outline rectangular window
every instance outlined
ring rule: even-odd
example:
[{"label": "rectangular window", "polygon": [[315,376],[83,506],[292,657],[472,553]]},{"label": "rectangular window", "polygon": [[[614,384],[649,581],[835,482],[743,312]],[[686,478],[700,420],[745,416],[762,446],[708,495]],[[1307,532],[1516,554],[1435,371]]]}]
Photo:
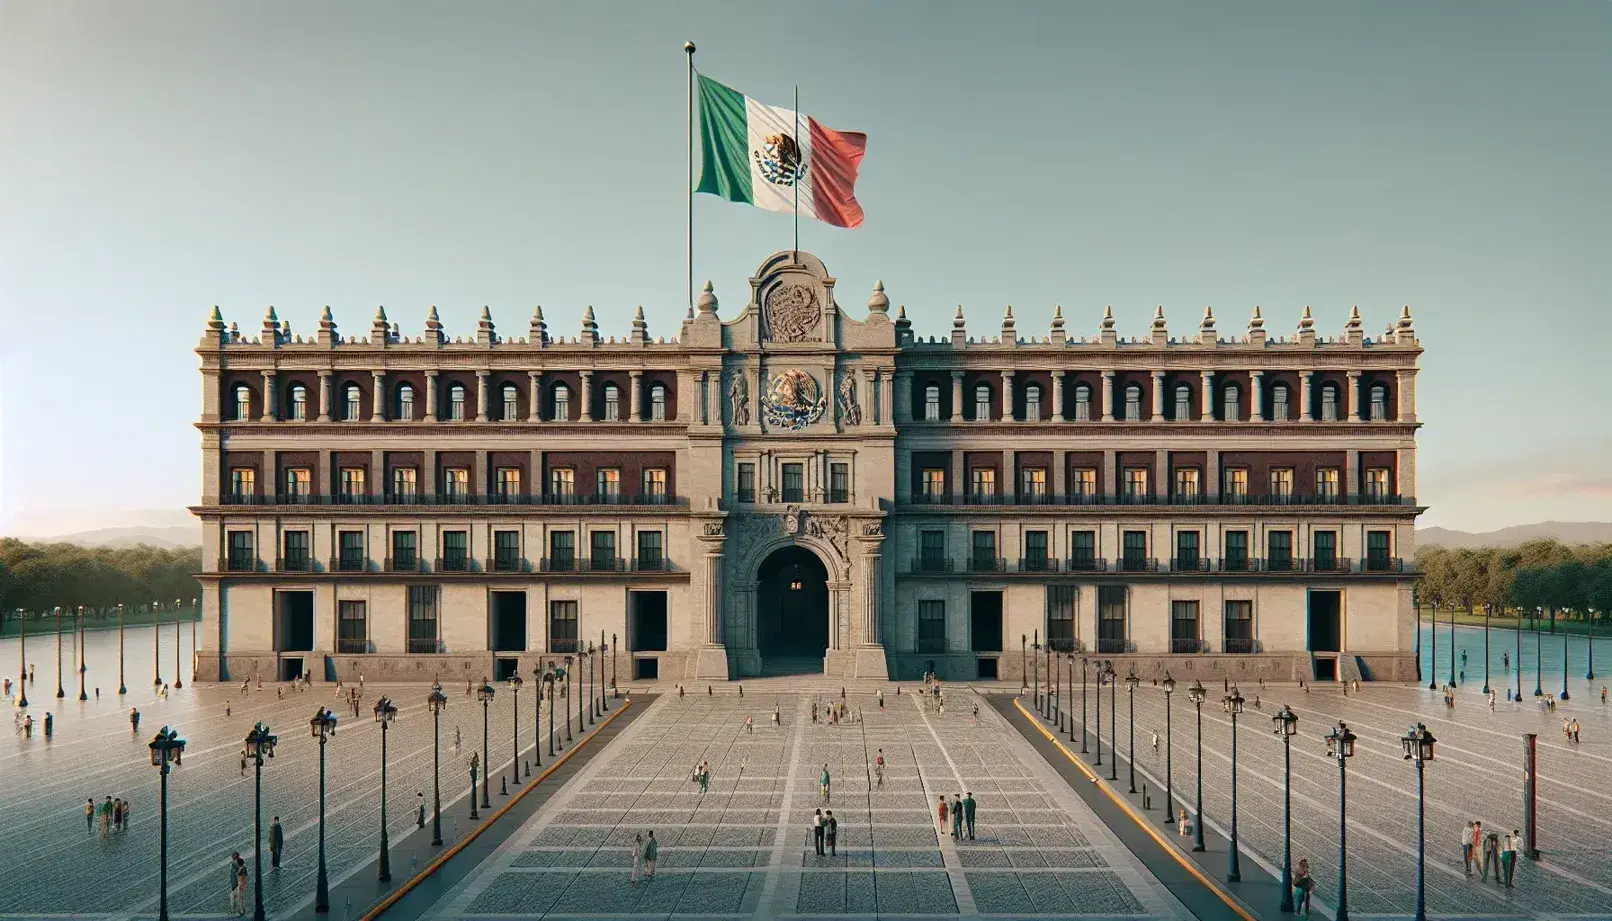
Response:
[{"label": "rectangular window", "polygon": [[651,421],[662,422],[666,420],[667,401],[666,400],[667,392],[664,386],[657,384],[651,388]]},{"label": "rectangular window", "polygon": [[1077,571],[1092,571],[1097,568],[1096,551],[1096,532],[1092,530],[1078,530],[1071,533],[1071,548],[1070,569]]},{"label": "rectangular window", "polygon": [[1176,556],[1174,569],[1178,571],[1197,571],[1200,567],[1200,536],[1198,531],[1181,531],[1176,534]]},{"label": "rectangular window", "polygon": [[667,498],[668,476],[667,468],[646,468],[642,475],[642,496],[647,503],[656,504],[663,502]]},{"label": "rectangular window", "polygon": [[575,567],[575,532],[567,530],[551,532],[549,553],[548,568],[553,571],[572,571]]},{"label": "rectangular window", "polygon": [[590,568],[595,571],[613,571],[617,568],[616,541],[616,535],[614,531],[606,530],[595,530],[590,533]]},{"label": "rectangular window", "polygon": [[947,560],[945,551],[944,532],[940,530],[925,530],[920,532],[920,550],[918,564],[919,570],[928,572],[943,571],[946,567]]},{"label": "rectangular window", "polygon": [[309,571],[311,567],[309,532],[301,530],[283,532],[283,540],[282,569],[289,571]]},{"label": "rectangular window", "polygon": [[789,503],[798,503],[804,501],[804,466],[799,463],[784,463],[782,467],[782,501]]},{"label": "rectangular window", "polygon": [[579,635],[579,602],[572,600],[550,601],[549,634],[549,651],[555,653],[575,653],[580,651],[578,639]]},{"label": "rectangular window", "polygon": [[1188,502],[1196,501],[1200,495],[1200,472],[1198,468],[1179,468],[1174,471],[1175,475],[1175,496],[1177,500]]},{"label": "rectangular window", "polygon": [[361,396],[358,387],[350,384],[345,391],[343,417],[344,421],[356,421],[360,420],[361,402]]},{"label": "rectangular window", "polygon": [[995,571],[998,567],[996,548],[996,536],[994,531],[972,531],[971,558],[971,568],[977,571]]},{"label": "rectangular window", "polygon": [[1098,587],[1098,653],[1117,654],[1127,652],[1126,595],[1126,586],[1102,585]]},{"label": "rectangular window", "polygon": [[285,491],[292,501],[304,500],[311,495],[312,475],[311,468],[290,468],[285,471]]},{"label": "rectangular window", "polygon": [[1041,530],[1033,530],[1025,532],[1024,557],[1021,561],[1021,568],[1027,571],[1037,572],[1049,570],[1048,543],[1048,532]]},{"label": "rectangular window", "polygon": [[448,530],[442,532],[442,553],[441,568],[445,571],[465,572],[469,570],[468,532],[461,530]]},{"label": "rectangular window", "polygon": [[339,471],[340,481],[340,496],[343,500],[350,501],[363,497],[366,493],[366,472],[364,468],[352,467],[344,467]]},{"label": "rectangular window", "polygon": [[569,402],[569,389],[562,384],[553,390],[553,421],[570,421]]},{"label": "rectangular window", "polygon": [[518,498],[521,494],[521,469],[517,467],[498,467],[495,472],[495,483],[496,495],[501,498],[507,500]]},{"label": "rectangular window", "polygon": [[939,499],[945,495],[945,480],[946,472],[944,468],[924,468],[922,472],[922,496],[931,499]]},{"label": "rectangular window", "polygon": [[1292,497],[1294,473],[1293,468],[1272,468],[1270,472],[1270,494],[1272,498],[1280,500]]},{"label": "rectangular window", "polygon": [[470,490],[470,472],[467,467],[445,468],[443,482],[445,496],[451,500],[461,500],[469,497]]},{"label": "rectangular window", "polygon": [[494,570],[501,572],[512,572],[521,570],[520,533],[515,530],[500,530],[494,532]]},{"label": "rectangular window", "polygon": [[918,607],[918,653],[942,653],[946,651],[945,609],[944,600],[920,600]]},{"label": "rectangular window", "polygon": [[515,421],[519,419],[517,390],[512,386],[505,386],[502,391],[502,421]]},{"label": "rectangular window", "polygon": [[1336,546],[1336,532],[1327,530],[1312,531],[1313,556],[1314,570],[1322,572],[1328,572],[1335,571],[1338,567],[1338,562]]},{"label": "rectangular window", "polygon": [[1149,559],[1147,553],[1147,531],[1126,531],[1123,535],[1123,569],[1127,571],[1143,571],[1149,568]]},{"label": "rectangular window", "polygon": [[1021,470],[1021,488],[1019,499],[1020,503],[1037,504],[1045,502],[1047,498],[1048,484],[1048,472],[1046,467],[1026,467]]},{"label": "rectangular window", "polygon": [[1228,530],[1224,534],[1225,546],[1223,557],[1223,570],[1233,572],[1248,570],[1248,532],[1244,530]]},{"label": "rectangular window", "polygon": [[408,645],[410,653],[440,653],[437,608],[437,588],[433,586],[410,586],[408,592],[409,616],[408,631]]},{"label": "rectangular window", "polygon": [[1224,653],[1247,654],[1255,651],[1252,623],[1252,602],[1247,600],[1231,600],[1224,603]]},{"label": "rectangular window", "polygon": [[619,468],[600,468],[596,474],[596,495],[607,500],[612,500],[620,496],[621,478],[621,472]]},{"label": "rectangular window", "polygon": [[394,531],[391,536],[391,564],[389,568],[395,571],[412,571],[417,569],[417,536],[415,531]]},{"label": "rectangular window", "polygon": [[1124,469],[1125,493],[1126,498],[1135,500],[1146,498],[1149,494],[1149,469],[1144,467],[1132,467]]},{"label": "rectangular window", "polygon": [[642,571],[657,571],[664,568],[663,545],[663,534],[659,531],[639,531],[636,535],[637,547],[636,568]]},{"label": "rectangular window", "polygon": [[1229,503],[1240,503],[1246,501],[1248,494],[1248,470],[1244,468],[1229,468],[1224,471],[1223,500]]},{"label": "rectangular window", "polygon": [[1378,530],[1366,532],[1366,562],[1368,571],[1386,571],[1391,568],[1390,545],[1390,532]]},{"label": "rectangular window", "polygon": [[938,386],[930,384],[926,390],[924,417],[925,422],[940,422],[940,399]]},{"label": "rectangular window", "polygon": [[367,631],[367,607],[364,601],[350,600],[338,601],[338,632],[337,653],[360,654],[368,652]]},{"label": "rectangular window", "polygon": [[550,470],[550,480],[549,487],[550,497],[562,501],[568,500],[575,496],[575,471],[571,468],[555,468]]},{"label": "rectangular window", "polygon": [[1048,585],[1046,589],[1046,624],[1045,633],[1048,643],[1054,651],[1067,653],[1075,651],[1075,615],[1076,587],[1072,585]]},{"label": "rectangular window", "polygon": [[830,480],[829,503],[845,503],[849,501],[849,465],[842,463],[835,463],[830,465]]},{"label": "rectangular window", "polygon": [[228,569],[235,572],[256,571],[256,560],[253,550],[253,533],[249,531],[231,531],[228,535]]},{"label": "rectangular window", "polygon": [[1340,471],[1336,468],[1318,468],[1317,473],[1316,489],[1318,498],[1323,501],[1330,502],[1337,500],[1340,492]]},{"label": "rectangular window", "polygon": [[417,494],[417,471],[412,468],[397,468],[392,470],[391,484],[393,500],[413,500]]},{"label": "rectangular window", "polygon": [[363,571],[365,564],[364,541],[364,533],[360,531],[341,531],[338,536],[339,542],[339,552],[338,567],[340,571]]},{"label": "rectangular window", "polygon": [[1171,603],[1171,653],[1176,654],[1194,654],[1200,652],[1198,619],[1199,605],[1198,601],[1184,601],[1178,600]]},{"label": "rectangular window", "polygon": [[255,468],[231,468],[231,495],[236,499],[244,499],[255,495],[256,491],[255,484]]},{"label": "rectangular window", "polygon": [[1291,570],[1293,562],[1292,551],[1292,532],[1285,530],[1274,530],[1267,532],[1267,568],[1271,571],[1286,571]]},{"label": "rectangular window", "polygon": [[987,499],[996,496],[996,472],[994,468],[977,467],[972,469],[970,473],[970,496],[975,499]]},{"label": "rectangular window", "polygon": [[1075,468],[1072,472],[1071,482],[1070,486],[1072,497],[1078,500],[1093,500],[1097,494],[1097,470],[1093,468]]},{"label": "rectangular window", "polygon": [[755,465],[751,463],[739,463],[738,470],[737,500],[741,502],[755,502]]},{"label": "rectangular window", "polygon": [[1367,468],[1366,473],[1366,494],[1371,500],[1380,501],[1388,499],[1390,495],[1390,472],[1388,468]]}]

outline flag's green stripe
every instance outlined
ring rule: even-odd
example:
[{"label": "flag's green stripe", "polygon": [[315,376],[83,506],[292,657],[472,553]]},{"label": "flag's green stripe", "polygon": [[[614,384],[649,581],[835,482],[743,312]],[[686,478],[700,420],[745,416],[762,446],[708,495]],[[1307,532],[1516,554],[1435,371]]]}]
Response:
[{"label": "flag's green stripe", "polygon": [[749,203],[753,201],[750,169],[748,161],[748,140],[745,96],[702,75],[699,79],[700,109],[700,128],[702,148],[702,173],[695,191],[712,194],[736,202]]}]

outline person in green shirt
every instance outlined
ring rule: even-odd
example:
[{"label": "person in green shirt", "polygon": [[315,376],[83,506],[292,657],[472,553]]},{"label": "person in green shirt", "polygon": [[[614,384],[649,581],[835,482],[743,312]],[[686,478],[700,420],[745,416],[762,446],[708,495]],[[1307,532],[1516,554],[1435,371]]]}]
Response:
[{"label": "person in green shirt", "polygon": [[643,851],[645,878],[650,879],[654,878],[656,862],[658,855],[658,843],[653,831],[650,830],[644,844]]},{"label": "person in green shirt", "polygon": [[820,778],[820,790],[822,798],[826,801],[830,799],[831,785],[831,777],[828,765],[826,762],[823,766]]},{"label": "person in green shirt", "polygon": [[975,819],[976,803],[970,791],[965,791],[965,796],[963,800],[963,809],[966,828],[966,837],[970,840],[975,839]]}]

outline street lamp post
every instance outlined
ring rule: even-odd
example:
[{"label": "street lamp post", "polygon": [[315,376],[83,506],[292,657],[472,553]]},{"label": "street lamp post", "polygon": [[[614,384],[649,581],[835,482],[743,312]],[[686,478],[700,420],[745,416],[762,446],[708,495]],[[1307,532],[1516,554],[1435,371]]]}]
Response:
[{"label": "street lamp post", "polygon": [[159,768],[160,786],[159,813],[160,819],[159,842],[159,912],[158,921],[169,921],[167,875],[167,810],[168,776],[171,769],[170,764],[182,755],[186,742],[177,736],[177,732],[164,725],[149,744],[151,764]]},{"label": "street lamp post", "polygon": [[1282,738],[1284,757],[1284,850],[1281,883],[1282,889],[1279,910],[1287,914],[1294,911],[1292,879],[1292,865],[1291,846],[1292,842],[1291,783],[1291,739],[1296,734],[1299,718],[1285,703],[1273,717],[1274,732]]},{"label": "street lamp post", "polygon": [[337,728],[338,717],[327,708],[322,707],[310,721],[311,736],[319,741],[319,833],[315,912],[329,912],[328,878],[326,862],[326,824],[325,820],[326,798],[326,740],[333,736]]},{"label": "street lamp post", "polygon": [[390,724],[395,720],[398,711],[388,697],[382,696],[376,703],[374,709],[375,721],[381,726],[381,797],[380,820],[380,846],[378,862],[378,878],[380,882],[389,882],[391,877],[387,823],[387,735]]},{"label": "street lamp post", "polygon": [[[1568,685],[1569,636],[1564,623],[1563,638],[1563,662],[1562,689],[1558,699],[1562,700],[1566,700],[1570,699],[1570,695]],[[1569,614],[1572,609],[1568,609]]]},{"label": "street lamp post", "polygon": [[1418,802],[1417,901],[1415,921],[1426,921],[1425,886],[1425,763],[1434,760],[1435,739],[1422,723],[1418,723],[1401,739],[1404,750],[1404,758],[1415,762],[1418,780]]},{"label": "street lamp post", "polygon": [[182,599],[175,599],[175,676],[174,689],[183,689],[181,661],[181,621]]},{"label": "street lamp post", "polygon": [[1438,602],[1436,597],[1430,605],[1429,630],[1429,648],[1430,660],[1428,689],[1436,689],[1437,661],[1437,612]]},{"label": "street lamp post", "polygon": [[1231,716],[1231,781],[1230,844],[1228,852],[1228,869],[1226,879],[1231,882],[1240,882],[1240,861],[1238,841],[1237,783],[1238,779],[1237,762],[1238,749],[1237,718],[1243,711],[1245,701],[1236,685],[1232,685],[1231,692],[1223,698],[1223,709]]},{"label": "street lamp post", "polygon": [[1538,620],[1543,614],[1543,608],[1537,608],[1534,629],[1536,640],[1536,686],[1532,696],[1538,697],[1542,696],[1542,645],[1541,636],[1538,630]]},{"label": "street lamp post", "polygon": [[1104,679],[1103,664],[1102,660],[1096,660],[1093,664],[1096,686],[1094,706],[1096,745],[1096,765],[1100,767],[1103,763],[1102,754],[1101,731],[1101,695]]},{"label": "street lamp post", "polygon": [[471,795],[469,799],[471,809],[470,816],[472,820],[480,819],[477,810],[477,798],[478,768],[480,764],[480,753],[473,752],[469,762],[469,767],[471,782]]},{"label": "street lamp post", "polygon": [[617,634],[612,632],[610,646],[611,669],[610,678],[610,688],[612,696],[619,696],[619,689],[617,683],[617,651],[618,645]]},{"label": "street lamp post", "polygon": [[28,675],[26,651],[26,613],[24,608],[17,608],[19,624],[19,674],[18,678],[19,694],[17,706],[26,708],[29,704],[26,692]]},{"label": "street lamp post", "polygon": [[85,609],[81,604],[77,609],[78,627],[78,663],[77,670],[79,675],[80,691],[78,699],[82,702],[89,700],[86,691],[86,679],[87,667],[84,641],[85,637],[84,631]]},{"label": "street lamp post", "polygon": [[441,689],[440,683],[435,683],[427,699],[427,704],[433,715],[433,838],[431,844],[440,847],[443,843],[441,832],[440,767],[440,714],[447,705],[448,699]]},{"label": "street lamp post", "polygon": [[1491,694],[1490,677],[1490,666],[1489,662],[1490,656],[1490,623],[1493,611],[1493,603],[1485,603],[1484,636],[1484,683],[1481,691],[1485,695]]},{"label": "street lamp post", "polygon": [[1051,656],[1051,666],[1048,674],[1054,676],[1059,680],[1054,681],[1054,710],[1057,720],[1057,731],[1061,735],[1064,731],[1065,709],[1062,705],[1064,689],[1062,679],[1062,671],[1061,664],[1064,657],[1063,653],[1054,650]]},{"label": "street lamp post", "polygon": [[127,692],[125,681],[125,661],[124,652],[125,630],[125,604],[119,603],[117,607],[119,627],[118,646],[119,679],[118,694],[124,696]]},{"label": "street lamp post", "polygon": [[1593,646],[1595,621],[1598,611],[1594,608],[1587,608],[1588,631],[1587,666],[1586,680],[1595,680],[1593,664]]},{"label": "street lamp post", "polygon": [[1129,792],[1133,794],[1137,793],[1135,782],[1134,747],[1134,692],[1140,680],[1131,668],[1125,678],[1128,690],[1128,762]]},{"label": "street lamp post", "polygon": [[1048,699],[1045,704],[1049,712],[1048,719],[1053,719],[1057,711],[1057,692],[1054,670],[1054,655],[1049,636],[1049,642],[1044,645],[1046,659],[1045,666]]},{"label": "street lamp post", "polygon": [[1040,690],[1040,652],[1041,646],[1037,632],[1037,639],[1031,643],[1031,650],[1034,655],[1032,662],[1032,697],[1034,706],[1037,711],[1045,715]]},{"label": "street lamp post", "polygon": [[1088,740],[1089,730],[1087,690],[1088,682],[1089,660],[1085,657],[1080,657],[1082,675],[1081,690],[1082,711],[1081,718],[1081,753],[1089,753]]},{"label": "street lamp post", "polygon": [[591,683],[588,690],[584,690],[584,684],[593,681],[592,668],[593,647],[590,641],[588,646],[579,657],[578,692],[577,698],[578,710],[578,732],[582,734],[585,726],[592,723],[589,705],[591,701]]},{"label": "street lamp post", "polygon": [[195,682],[198,659],[197,652],[198,648],[197,637],[197,629],[200,619],[199,602],[199,598],[193,598],[192,638],[192,669],[193,683]]},{"label": "street lamp post", "polygon": [[1207,691],[1196,679],[1187,693],[1195,708],[1196,724],[1196,789],[1194,824],[1194,842],[1192,848],[1193,852],[1203,852],[1206,848],[1204,839],[1202,745],[1202,727],[1201,706],[1206,697]]},{"label": "street lamp post", "polygon": [[[614,662],[614,652],[611,644],[605,642],[605,631],[601,630],[599,661],[600,674],[599,689],[599,696],[601,715],[608,712],[608,705],[609,695],[606,691],[605,682],[602,680],[604,676],[604,660],[606,652],[609,651],[611,655],[612,667]],[[609,688],[614,691],[614,677],[613,668]]]},{"label": "street lamp post", "polygon": [[1105,665],[1105,678],[1110,688],[1110,736],[1111,740],[1110,751],[1110,781],[1117,781],[1117,718],[1116,713],[1118,676],[1114,669],[1112,660],[1108,660]]},{"label": "street lamp post", "polygon": [[262,825],[261,821],[262,789],[262,775],[265,759],[273,759],[278,737],[271,734],[267,725],[259,721],[245,738],[245,752],[253,759],[255,768],[254,816],[254,921],[265,921],[263,898],[261,864]]},{"label": "street lamp post", "polygon": [[519,744],[518,740],[519,720],[518,695],[523,682],[519,674],[512,674],[507,681],[512,694],[512,752],[511,775],[511,789],[518,787],[520,778],[519,763]]},{"label": "street lamp post", "polygon": [[1457,608],[1455,602],[1451,601],[1448,606],[1450,610],[1450,660],[1449,685],[1453,688],[1458,686],[1456,667],[1456,628],[1455,617]]},{"label": "street lamp post", "polygon": [[478,699],[483,705],[484,717],[483,748],[481,761],[484,767],[482,774],[482,785],[481,808],[490,808],[490,785],[489,734],[489,706],[495,695],[495,689],[491,684],[484,682],[477,692]]},{"label": "street lamp post", "polygon": [[1522,691],[1521,636],[1521,626],[1524,613],[1519,609],[1517,613],[1517,623],[1514,629],[1515,651],[1515,657],[1514,662],[1516,691],[1515,700],[1520,702]]},{"label": "street lamp post", "polygon": [[[1070,652],[1066,657],[1068,669],[1067,678],[1069,700],[1068,704],[1072,709],[1074,690],[1074,669],[1077,657],[1074,652]],[[1069,740],[1072,744],[1074,740],[1075,724],[1074,714],[1070,714],[1068,718],[1068,726]],[[1084,721],[1085,714],[1083,701],[1082,721]]]},{"label": "street lamp post", "polygon": [[65,691],[63,687],[62,660],[62,635],[61,631],[62,623],[62,610],[61,606],[56,606],[55,611],[57,626],[56,632],[57,646],[57,659],[56,666],[58,685],[55,696],[60,699],[65,697]]},{"label": "street lamp post", "polygon": [[1028,688],[1028,684],[1024,679],[1028,677],[1029,669],[1029,664],[1027,660],[1027,654],[1028,636],[1021,633],[1021,693]]},{"label": "street lamp post", "polygon": [[1173,744],[1172,721],[1172,701],[1176,683],[1167,671],[1161,683],[1166,697],[1166,813],[1164,824],[1175,824],[1173,792]]},{"label": "street lamp post", "polygon": [[1339,830],[1339,890],[1335,916],[1335,921],[1348,921],[1347,895],[1346,776],[1347,759],[1354,755],[1356,737],[1341,720],[1326,738],[1328,756],[1336,759],[1339,766],[1340,821]]},{"label": "street lamp post", "polygon": [[153,687],[161,686],[162,682],[160,675],[160,602],[154,599],[151,603],[153,619],[153,654],[154,672]]},{"label": "street lamp post", "polygon": [[[564,659],[564,667],[560,669],[560,677],[565,681],[565,693],[569,695],[574,669],[572,655],[567,655]],[[571,725],[571,718],[570,701],[568,697],[566,704],[567,721],[565,725],[566,731],[565,741],[569,742],[573,740]]]},{"label": "street lamp post", "polygon": [[542,765],[542,717],[544,696],[543,681],[543,670],[542,663],[534,665],[533,673],[534,692],[536,696],[534,704],[534,758],[536,765],[541,771]]}]

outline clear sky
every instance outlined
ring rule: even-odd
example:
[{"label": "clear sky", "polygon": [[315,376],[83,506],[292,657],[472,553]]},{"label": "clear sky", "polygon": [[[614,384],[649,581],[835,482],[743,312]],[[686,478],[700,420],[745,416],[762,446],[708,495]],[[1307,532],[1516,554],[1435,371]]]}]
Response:
[{"label": "clear sky", "polygon": [[[1612,3],[685,3],[79,2],[0,0],[0,533],[36,535],[133,522],[168,523],[200,494],[195,347],[212,304],[254,335],[269,304],[305,334],[328,303],[345,333],[364,333],[378,304],[415,335],[433,303],[451,333],[470,334],[483,304],[506,332],[522,335],[534,304],[542,303],[552,332],[573,336],[589,303],[606,334],[625,335],[633,308],[644,306],[652,335],[673,335],[685,307],[685,40],[696,40],[701,71],[759,99],[786,106],[798,82],[802,109],[831,126],[870,135],[858,193],[868,219],[856,232],[803,223],[801,245],[823,257],[853,312],[877,278],[923,334],[944,334],[959,303],[977,333],[990,335],[1011,303],[1022,335],[1042,335],[1056,303],[1076,336],[1094,334],[1104,305],[1113,305],[1123,335],[1143,335],[1156,304],[1182,335],[1213,305],[1223,334],[1240,334],[1255,303],[1273,332],[1290,333],[1308,303],[1323,334],[1337,334],[1356,303],[1372,335],[1409,303],[1421,338],[1419,491],[1430,523],[1476,531],[1545,519],[1612,520],[1612,410],[1606,396],[1611,254]],[[704,197],[696,201],[696,277],[713,279],[726,316],[742,305],[748,275],[766,254],[789,246],[790,218]]]}]

